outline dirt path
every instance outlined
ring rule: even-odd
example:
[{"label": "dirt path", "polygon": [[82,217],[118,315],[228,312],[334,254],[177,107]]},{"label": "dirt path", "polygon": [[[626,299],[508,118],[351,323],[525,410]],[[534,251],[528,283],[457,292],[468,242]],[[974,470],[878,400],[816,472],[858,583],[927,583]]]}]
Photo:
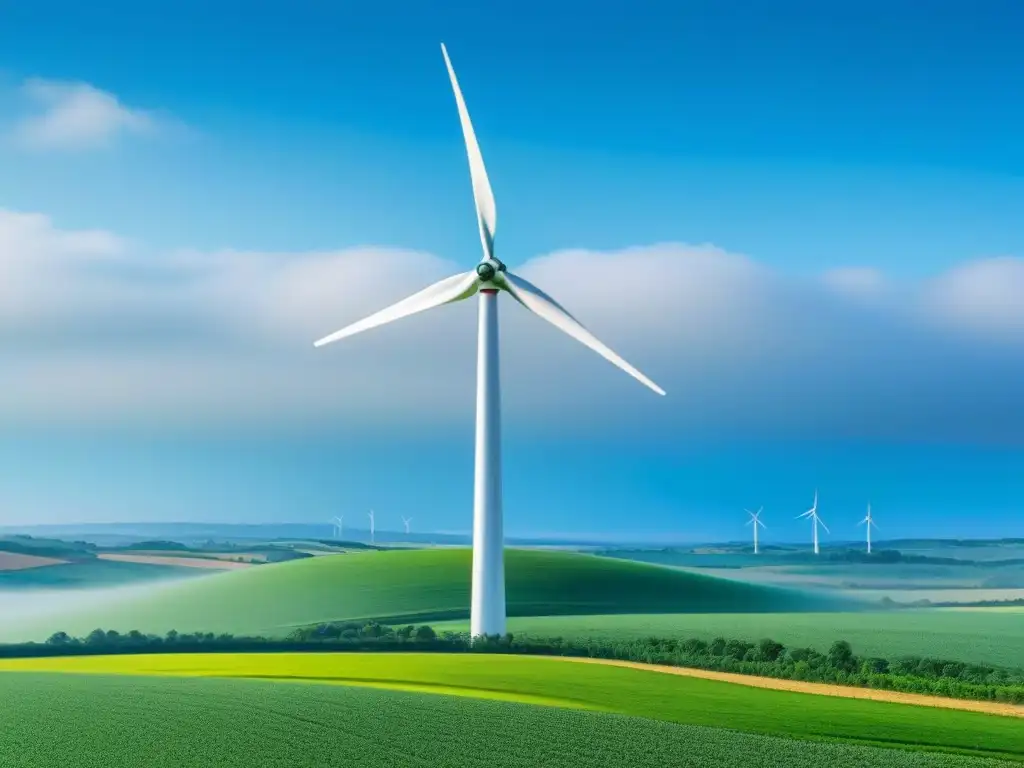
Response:
[{"label": "dirt path", "polygon": [[164,556],[134,554],[104,553],[97,555],[98,559],[111,561],[208,569],[217,570],[231,570],[252,567],[252,562],[241,562],[212,558],[197,558],[193,557],[168,555]]},{"label": "dirt path", "polygon": [[581,663],[593,663],[659,672],[668,674],[734,683],[746,686],[804,693],[953,709],[1024,718],[1024,706],[999,702],[958,699],[935,696],[821,683],[817,683],[697,669],[608,659],[577,657],[544,657]]}]

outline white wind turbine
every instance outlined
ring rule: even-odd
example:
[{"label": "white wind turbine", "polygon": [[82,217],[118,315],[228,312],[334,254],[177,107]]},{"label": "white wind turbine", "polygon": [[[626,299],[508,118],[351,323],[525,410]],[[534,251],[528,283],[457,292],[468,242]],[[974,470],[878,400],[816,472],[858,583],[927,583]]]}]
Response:
[{"label": "white wind turbine", "polygon": [[368,511],[369,525],[371,544],[375,544],[375,514],[373,510]]},{"label": "white wind turbine", "polygon": [[332,518],[332,522],[334,526],[334,538],[339,539],[343,538],[343,516],[336,516]]},{"label": "white wind turbine", "polygon": [[407,518],[403,516],[402,521],[405,529],[405,533],[408,534],[410,533],[410,524],[413,518]]},{"label": "white wind turbine", "polygon": [[813,528],[813,542],[814,554],[819,554],[819,548],[818,525],[825,529],[826,533],[830,533],[829,529],[825,525],[818,516],[817,511],[818,493],[815,489],[814,499],[814,503],[811,509],[797,517],[797,519],[808,517],[812,520]]},{"label": "white wind turbine", "polygon": [[871,531],[872,527],[878,529],[873,520],[871,513],[871,506],[869,502],[867,506],[867,516],[859,522],[857,525],[866,524],[866,533],[867,553],[870,554],[872,545],[871,540]]},{"label": "white wind turbine", "polygon": [[479,294],[479,301],[474,494],[473,556],[471,602],[471,636],[504,634],[506,617],[503,557],[503,532],[500,442],[500,396],[497,297],[502,291],[532,312],[590,348],[659,394],[664,395],[664,391],[596,338],[550,296],[526,280],[511,273],[495,255],[496,207],[480,150],[460,88],[444,44],[442,50],[457,105],[468,158],[483,257],[474,270],[446,278],[395,304],[315,342],[315,346],[320,346],[419,312],[463,300]]},{"label": "white wind turbine", "polygon": [[763,506],[755,513],[745,509],[751,519],[747,523],[747,525],[753,525],[753,532],[754,554],[759,554],[758,527],[767,528],[760,520],[759,517],[763,510]]}]

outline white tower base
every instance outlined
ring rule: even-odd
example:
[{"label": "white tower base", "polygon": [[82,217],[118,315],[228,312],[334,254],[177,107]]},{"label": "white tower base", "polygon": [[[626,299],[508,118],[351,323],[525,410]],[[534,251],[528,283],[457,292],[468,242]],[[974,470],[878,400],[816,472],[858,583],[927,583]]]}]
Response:
[{"label": "white tower base", "polygon": [[506,633],[506,614],[503,549],[502,489],[501,485],[499,347],[497,290],[483,288],[479,293],[477,406],[475,453],[474,521],[471,611],[471,636],[502,635]]}]

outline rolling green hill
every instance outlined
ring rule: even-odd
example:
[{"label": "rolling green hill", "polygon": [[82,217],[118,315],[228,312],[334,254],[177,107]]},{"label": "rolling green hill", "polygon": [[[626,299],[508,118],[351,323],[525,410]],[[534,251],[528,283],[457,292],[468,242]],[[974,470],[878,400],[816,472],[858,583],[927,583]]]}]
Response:
[{"label": "rolling green hill", "polygon": [[[58,629],[81,635],[97,628],[164,633],[169,630],[283,635],[296,626],[351,619],[422,623],[467,617],[470,598],[471,552],[467,549],[434,549],[357,553],[319,557],[223,573],[166,585],[85,611],[63,613],[0,628],[1,640],[42,639]],[[506,563],[508,613],[513,616],[593,614],[842,610],[834,600],[771,587],[742,583],[633,562],[565,552],[508,549]]]}]

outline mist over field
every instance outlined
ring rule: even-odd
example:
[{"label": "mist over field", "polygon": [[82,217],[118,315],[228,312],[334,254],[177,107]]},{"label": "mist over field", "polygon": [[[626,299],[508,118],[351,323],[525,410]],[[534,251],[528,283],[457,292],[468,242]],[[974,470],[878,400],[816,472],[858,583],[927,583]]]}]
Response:
[{"label": "mist over field", "polygon": [[0,590],[0,642],[43,641],[46,637],[39,637],[31,629],[38,623],[50,625],[59,617],[66,617],[70,620],[79,615],[108,608],[142,597],[154,597],[164,590],[184,580],[176,577],[157,582],[120,586],[77,589],[60,589]]}]

